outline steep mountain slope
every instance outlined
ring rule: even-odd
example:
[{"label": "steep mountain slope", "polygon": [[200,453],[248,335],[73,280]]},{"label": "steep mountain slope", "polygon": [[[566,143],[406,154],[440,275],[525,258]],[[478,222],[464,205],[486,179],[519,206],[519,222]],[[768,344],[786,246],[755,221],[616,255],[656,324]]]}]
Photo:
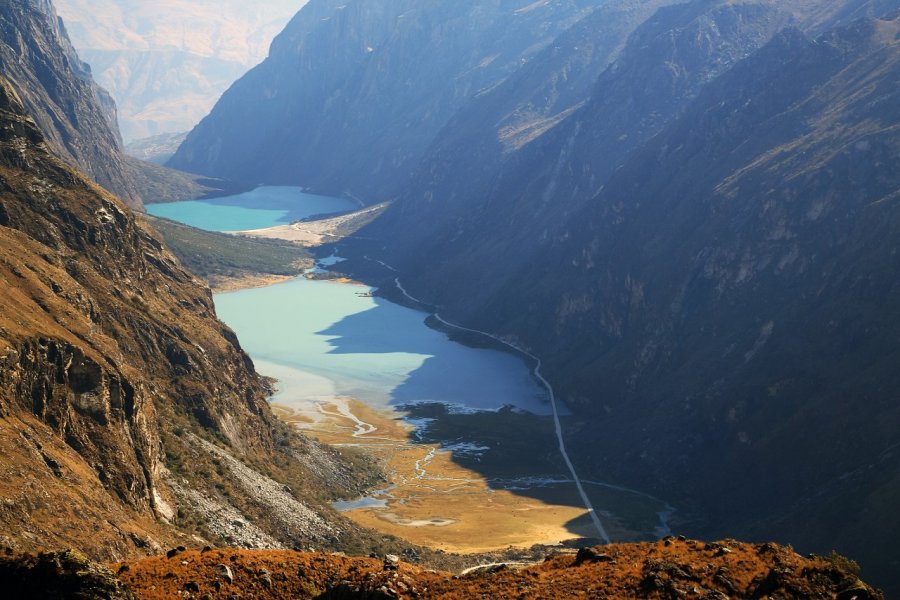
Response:
[{"label": "steep mountain slope", "polygon": [[[591,103],[507,164],[476,212],[445,225],[441,240],[425,252],[392,254],[408,288],[440,305],[445,316],[513,338],[544,358],[545,372],[585,422],[573,436],[583,470],[648,489],[694,510],[686,527],[707,534],[724,531],[750,537],[776,536],[807,549],[837,549],[858,556],[870,577],[895,589],[898,564],[888,551],[900,528],[893,506],[900,502],[898,372],[900,240],[900,19],[858,21],[813,40],[791,29],[685,98],[685,103],[629,152],[611,151],[612,160],[591,155],[620,140],[604,106],[607,86],[598,86]],[[661,114],[660,99],[632,94],[632,106],[605,105],[627,111],[652,100],[644,124]],[[649,54],[645,65],[691,74],[690,64]],[[599,81],[624,73],[628,50]],[[636,74],[616,90],[648,80]],[[686,48],[671,36],[677,57]],[[634,125],[621,133],[642,136]],[[854,13],[850,2],[839,15]]]},{"label": "steep mountain slope", "polygon": [[168,165],[187,171],[268,183],[299,183],[324,192],[357,194],[371,203],[381,199],[410,174],[431,139],[466,100],[498,83],[599,3],[595,0],[567,0],[549,3],[524,0],[485,0],[470,4],[385,0],[314,0],[307,4],[273,43],[269,58],[230,88],[211,113],[189,136]]},{"label": "steep mountain slope", "polygon": [[10,0],[0,7],[0,74],[12,83],[56,154],[135,207],[141,207],[140,194],[120,150],[115,105],[108,95],[92,80],[89,67],[79,60],[50,1]]},{"label": "steep mountain slope", "polygon": [[77,547],[105,560],[154,551],[191,533],[210,540],[269,547],[294,543],[336,544],[351,527],[329,512],[314,508],[330,495],[353,493],[366,478],[341,464],[338,457],[280,426],[265,402],[266,390],[232,332],[216,319],[209,290],[185,272],[150,229],[140,225],[122,203],[56,159],[12,86],[0,78],[0,291],[0,450],[4,458],[0,467],[0,530],[4,544],[24,550],[46,547]]},{"label": "steep mountain slope", "polygon": [[[584,203],[631,151],[661,130],[708,82],[770,39],[794,17],[774,2],[715,2],[703,1],[665,7],[656,12],[661,2],[611,2],[561,37],[553,46],[491,93],[477,99],[459,113],[437,137],[416,174],[389,212],[366,233],[392,240],[389,249],[401,262],[411,249],[430,257],[434,253],[478,253],[465,231],[481,232],[485,220],[495,221],[502,228],[509,217],[507,197],[540,197],[544,200],[521,211],[515,230],[522,234],[526,252],[528,236],[536,236]],[[587,49],[595,50],[582,73],[569,65],[587,54]],[[571,100],[556,110],[532,109],[543,101],[550,107],[567,98]]]},{"label": "steep mountain slope", "polygon": [[212,2],[208,1],[167,0],[150,3],[126,0],[56,0],[57,7],[81,56],[92,65],[96,80],[113,94],[119,105],[121,130],[127,142],[163,133],[187,132],[205,116],[228,86],[265,58],[271,41],[305,2],[301,0],[272,0],[262,3],[233,0]]}]

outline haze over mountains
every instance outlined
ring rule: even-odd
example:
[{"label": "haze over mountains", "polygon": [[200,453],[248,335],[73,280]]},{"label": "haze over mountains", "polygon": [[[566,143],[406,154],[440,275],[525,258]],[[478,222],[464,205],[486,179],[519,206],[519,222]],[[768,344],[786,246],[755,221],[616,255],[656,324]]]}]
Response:
[{"label": "haze over mountains", "polygon": [[102,186],[116,194],[133,208],[142,211],[144,199],[160,201],[202,193],[203,187],[196,182],[197,178],[134,159],[124,154],[117,122],[117,107],[111,96],[92,78],[90,66],[83,62],[72,45],[63,22],[59,18],[52,2],[42,0],[7,2],[0,13],[0,74],[9,80],[55,154]]},{"label": "haze over mountains", "polygon": [[95,180],[138,208],[141,204],[141,198],[120,148],[120,138],[116,123],[116,106],[107,93],[92,80],[89,67],[80,61],[50,2],[10,2],[0,14],[0,73],[14,84],[18,94],[57,154],[90,175]]},{"label": "haze over mountains", "polygon": [[90,64],[95,78],[118,101],[120,125],[124,139],[130,141],[162,134],[188,131],[206,114],[228,86],[266,56],[272,39],[304,4],[306,0],[268,0],[264,2],[167,0],[159,2],[144,2],[132,0],[57,0],[56,5],[82,58]]}]

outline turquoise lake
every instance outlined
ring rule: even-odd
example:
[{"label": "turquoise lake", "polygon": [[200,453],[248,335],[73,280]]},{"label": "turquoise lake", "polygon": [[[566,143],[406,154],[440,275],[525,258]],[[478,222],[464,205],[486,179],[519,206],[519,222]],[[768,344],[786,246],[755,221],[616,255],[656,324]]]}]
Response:
[{"label": "turquoise lake", "polygon": [[[339,396],[350,396],[378,408],[434,401],[452,406],[457,410],[496,410],[507,404],[542,416],[552,412],[543,389],[537,385],[523,359],[501,351],[465,347],[425,325],[426,314],[370,295],[372,288],[299,278],[282,284],[215,295],[218,316],[236,331],[245,350],[251,355],[260,373],[278,379],[277,393],[272,401],[288,406]],[[209,230],[232,231],[263,228],[315,214],[342,212],[354,207],[348,200],[303,194],[299,189],[266,187],[244,194],[220,199],[149,205],[150,213]]]},{"label": "turquoise lake", "polygon": [[297,187],[264,186],[245,193],[219,198],[147,205],[148,214],[177,221],[197,228],[212,231],[238,231],[258,229],[287,224],[303,219],[319,215],[350,211],[360,208],[357,203],[348,199],[326,197],[306,193]]},{"label": "turquoise lake", "polygon": [[234,329],[261,373],[277,378],[280,386],[274,401],[287,407],[297,402],[348,395],[380,408],[434,401],[451,406],[456,410],[495,410],[509,404],[536,414],[551,413],[543,390],[536,385],[525,363],[517,357],[498,351],[465,347],[425,325],[425,314],[375,297],[362,296],[369,288],[332,282],[298,279],[283,284],[216,295],[215,300],[219,316]]}]

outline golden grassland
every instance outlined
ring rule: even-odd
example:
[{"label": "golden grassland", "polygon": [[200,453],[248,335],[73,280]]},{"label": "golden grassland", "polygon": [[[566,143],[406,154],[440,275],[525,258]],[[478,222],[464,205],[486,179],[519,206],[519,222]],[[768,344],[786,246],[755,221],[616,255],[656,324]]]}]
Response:
[{"label": "golden grassland", "polygon": [[413,543],[457,553],[478,553],[511,547],[528,547],[535,544],[556,544],[562,541],[592,534],[587,522],[583,532],[573,533],[571,523],[585,516],[585,509],[578,506],[575,489],[546,488],[541,499],[491,487],[483,475],[454,462],[452,452],[441,449],[439,444],[413,442],[413,426],[403,421],[400,413],[379,411],[349,397],[317,405],[316,409],[300,411],[286,406],[273,406],[277,415],[322,442],[338,446],[352,446],[364,448],[382,464],[388,479],[387,490],[379,495],[388,501],[385,507],[361,508],[348,511],[346,515],[363,526],[404,538]]}]

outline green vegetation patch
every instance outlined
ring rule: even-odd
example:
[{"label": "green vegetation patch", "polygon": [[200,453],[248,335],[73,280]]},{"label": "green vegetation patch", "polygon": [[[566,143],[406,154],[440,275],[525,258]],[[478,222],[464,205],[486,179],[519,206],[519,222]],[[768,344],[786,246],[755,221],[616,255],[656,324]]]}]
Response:
[{"label": "green vegetation patch", "polygon": [[146,215],[145,219],[161,234],[165,242],[186,268],[196,275],[208,279],[219,277],[238,277],[250,274],[265,274],[290,276],[299,275],[305,269],[313,266],[314,260],[311,254],[304,248],[285,241],[251,238],[201,230],[172,221]]}]

